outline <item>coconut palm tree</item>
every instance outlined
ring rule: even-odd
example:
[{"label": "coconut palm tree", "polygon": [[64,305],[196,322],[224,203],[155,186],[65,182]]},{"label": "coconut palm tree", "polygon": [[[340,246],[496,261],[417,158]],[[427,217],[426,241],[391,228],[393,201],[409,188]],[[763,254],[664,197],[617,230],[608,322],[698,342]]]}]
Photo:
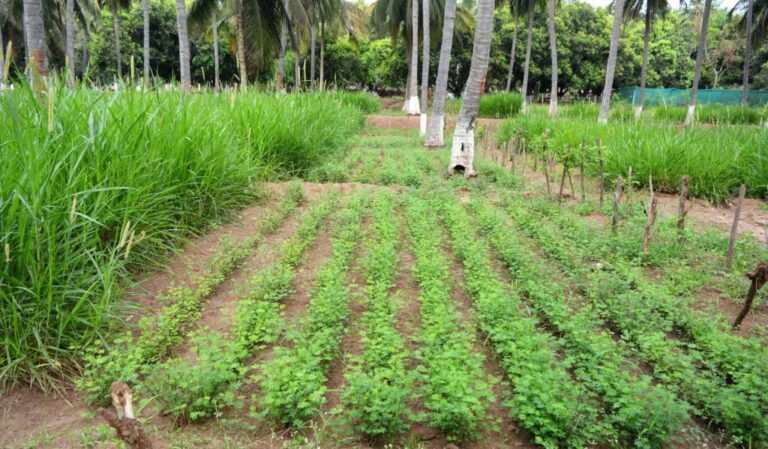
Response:
[{"label": "coconut palm tree", "polygon": [[443,25],[443,31],[440,54],[432,107],[432,114],[429,124],[428,137],[425,145],[429,147],[440,147],[444,146],[444,118],[445,98],[447,91],[448,78],[455,22],[456,18],[456,0],[446,0],[445,5]]},{"label": "coconut palm tree", "polygon": [[[643,15],[644,17],[644,40],[640,84],[640,88],[638,98],[638,103],[635,107],[634,113],[635,119],[641,116],[645,100],[650,36],[652,25],[652,21],[657,18],[664,18],[669,11],[669,4],[668,0],[629,0],[625,2],[624,13],[625,17],[636,19]],[[643,14],[643,5],[645,10]]]},{"label": "coconut palm tree", "polygon": [[694,120],[699,81],[700,81],[701,71],[704,55],[707,44],[707,36],[712,3],[712,0],[705,0],[700,31],[699,41],[697,50],[693,81],[690,93],[690,97],[687,115],[684,124],[687,126],[692,124]]},{"label": "coconut palm tree", "polygon": [[[6,65],[5,56],[6,48],[4,43],[3,34],[3,26],[5,25],[7,12],[5,9],[5,4],[2,2],[0,2],[0,85],[6,84],[7,82],[5,75],[5,63]],[[10,64],[10,61],[7,63]]]},{"label": "coconut palm tree", "polygon": [[[743,76],[742,105],[745,108],[748,104],[750,68],[753,44],[764,38],[766,31],[766,19],[768,16],[768,1],[760,0],[755,4],[754,0],[740,0],[729,13],[730,19],[738,8],[745,8],[744,14],[739,23],[740,28],[745,29],[745,46]],[[756,15],[758,19],[758,26],[755,28],[754,18]]]},{"label": "coconut palm tree", "polygon": [[510,59],[507,79],[506,88],[506,92],[510,92],[511,88],[515,61],[517,41],[519,26],[519,17],[517,17],[512,9],[512,5],[510,2],[510,9],[515,20],[513,35],[513,39],[512,46],[510,52]]},{"label": "coconut palm tree", "polygon": [[217,13],[217,9],[212,9],[211,14],[211,25],[213,42],[214,52],[214,91],[218,92],[221,84],[220,79],[220,62],[219,39],[218,32],[219,26]]},{"label": "coconut palm tree", "polygon": [[422,0],[423,7],[422,16],[423,20],[422,55],[422,78],[420,114],[420,136],[426,135],[427,127],[428,90],[429,82],[430,37],[430,29],[429,18],[430,14],[429,7],[429,0]]},{"label": "coconut palm tree", "polygon": [[74,18],[75,0],[66,0],[66,4],[65,49],[67,76],[67,81],[70,86],[74,86],[75,78],[75,42],[75,25]]},{"label": "coconut palm tree", "polygon": [[[46,33],[43,21],[43,6],[41,0],[23,0],[23,16],[24,30],[27,52],[31,66],[43,79],[47,78],[49,69],[46,42]],[[34,74],[29,78],[36,90],[42,89],[42,86],[37,84]]]},{"label": "coconut palm tree", "polygon": [[285,75],[285,57],[287,49],[288,39],[288,29],[286,25],[283,20],[280,27],[280,43],[277,66],[277,89],[280,90],[284,89]]},{"label": "coconut palm tree", "polygon": [[185,0],[176,0],[176,6],[177,28],[179,44],[180,68],[180,79],[183,91],[191,91],[192,87],[191,82],[191,71],[190,66],[191,58],[189,38],[188,27],[188,18],[186,9]]},{"label": "coconut palm tree", "polygon": [[419,7],[418,0],[410,0],[411,8],[411,53],[411,57],[409,62],[410,66],[408,78],[408,101],[407,108],[405,112],[409,115],[420,115],[420,108],[417,83],[418,71],[418,28]]},{"label": "coconut palm tree", "polygon": [[548,15],[548,29],[550,46],[551,60],[551,88],[549,112],[548,115],[551,117],[557,117],[558,101],[558,67],[555,25],[555,12],[557,0],[549,0]]},{"label": "coconut palm tree", "polygon": [[537,4],[537,0],[524,0],[520,3],[521,7],[521,14],[524,10],[528,15],[527,28],[527,34],[526,55],[524,65],[523,81],[521,87],[522,105],[521,109],[522,113],[527,113],[527,97],[529,73],[533,31],[533,26],[535,11]]},{"label": "coconut palm tree", "polygon": [[463,97],[462,105],[455,128],[450,162],[447,169],[448,174],[464,171],[465,176],[475,176],[473,165],[475,139],[474,131],[479,110],[482,85],[487,75],[492,37],[493,25],[494,0],[478,0],[471,66]]},{"label": "coconut palm tree", "polygon": [[143,87],[145,90],[149,86],[150,66],[150,0],[143,0],[143,83]]},{"label": "coconut palm tree", "polygon": [[614,0],[614,19],[606,71],[605,81],[598,121],[601,124],[607,124],[609,113],[611,97],[617,57],[618,43],[620,37],[621,27],[621,23],[623,14],[624,0]]},{"label": "coconut palm tree", "polygon": [[117,75],[119,79],[122,79],[122,54],[120,28],[120,12],[125,8],[129,8],[131,0],[104,0],[101,6],[109,9],[113,18],[113,28],[115,43],[115,51],[117,62]]}]

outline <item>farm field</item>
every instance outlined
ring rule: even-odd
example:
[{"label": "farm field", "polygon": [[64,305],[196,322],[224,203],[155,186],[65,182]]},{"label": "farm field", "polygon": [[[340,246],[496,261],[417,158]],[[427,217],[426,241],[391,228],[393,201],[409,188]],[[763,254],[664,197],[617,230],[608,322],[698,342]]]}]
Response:
[{"label": "farm field", "polygon": [[[111,448],[123,445],[97,412],[110,406],[110,384],[119,379],[132,386],[136,412],[158,448],[374,447],[441,448],[571,447],[710,448],[765,447],[768,440],[768,311],[764,289],[738,332],[729,327],[750,284],[743,274],[768,259],[768,234],[759,233],[768,213],[757,199],[750,200],[730,272],[723,267],[728,237],[713,217],[715,208],[697,200],[682,242],[672,206],[664,208],[648,251],[642,251],[647,191],[635,190],[620,203],[617,229],[611,231],[611,202],[599,203],[599,187],[593,177],[562,182],[564,196],[548,195],[542,163],[502,160],[490,131],[476,157],[477,178],[443,177],[451,149],[425,150],[413,123],[396,117],[372,117],[363,129],[361,112],[346,109],[332,120],[348,124],[344,136],[316,147],[316,153],[331,152],[296,169],[270,163],[272,173],[236,183],[233,192],[252,183],[259,187],[228,206],[219,222],[190,225],[194,237],[158,268],[159,247],[144,247],[129,276],[153,270],[123,294],[134,305],[113,311],[127,317],[126,327],[111,327],[107,345],[89,344],[72,389],[47,397],[35,389],[18,386],[0,398],[0,448]],[[60,223],[71,221],[70,214],[71,198],[58,205]],[[557,191],[563,166],[557,164],[547,173]],[[500,133],[507,125],[499,121],[479,123]],[[269,158],[253,158],[251,167],[264,167]],[[126,218],[147,211],[125,211]],[[230,107],[225,96],[218,107]]]}]

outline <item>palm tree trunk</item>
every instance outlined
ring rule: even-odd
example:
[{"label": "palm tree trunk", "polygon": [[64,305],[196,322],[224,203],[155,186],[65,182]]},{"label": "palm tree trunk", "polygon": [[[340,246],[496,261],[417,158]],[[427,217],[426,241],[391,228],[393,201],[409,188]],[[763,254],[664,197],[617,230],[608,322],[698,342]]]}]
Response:
[{"label": "palm tree trunk", "polygon": [[0,86],[6,85],[7,81],[5,77],[5,49],[2,31],[2,24],[0,24]]},{"label": "palm tree trunk", "polygon": [[[48,75],[48,58],[46,44],[46,36],[42,14],[42,0],[23,0],[23,15],[27,49],[30,64],[44,81]],[[30,81],[37,92],[41,90],[43,86],[35,82],[35,77],[31,76]]]},{"label": "palm tree trunk", "polygon": [[555,25],[555,12],[556,0],[549,0],[548,23],[551,58],[551,91],[549,111],[549,117],[557,117],[558,99],[558,68]]},{"label": "palm tree trunk", "polygon": [[445,5],[441,47],[432,107],[432,114],[429,124],[428,137],[425,145],[429,147],[440,147],[444,146],[444,118],[445,100],[447,89],[456,13],[457,0],[446,0]]},{"label": "palm tree trunk", "polygon": [[700,79],[702,65],[705,51],[706,51],[708,27],[709,23],[709,18],[711,10],[712,0],[705,0],[702,23],[697,51],[693,82],[691,90],[688,111],[685,122],[685,126],[691,125],[694,120],[698,87]]},{"label": "palm tree trunk", "polygon": [[319,72],[319,87],[321,91],[325,88],[324,64],[325,50],[325,21],[321,18],[320,25],[320,49]]},{"label": "palm tree trunk", "polygon": [[519,24],[519,20],[515,20],[515,26],[513,36],[513,40],[511,49],[510,54],[510,60],[507,81],[506,88],[506,92],[510,92],[512,83],[514,65],[515,63],[516,49],[518,32]]},{"label": "palm tree trunk", "polygon": [[314,24],[310,24],[310,75],[309,79],[310,85],[310,89],[314,89],[315,85],[314,81],[315,81],[316,45],[316,30]]},{"label": "palm tree trunk", "polygon": [[409,93],[408,100],[408,106],[406,112],[409,115],[420,115],[420,107],[418,93],[418,86],[417,82],[418,76],[418,34],[419,26],[418,22],[419,14],[419,0],[411,0],[411,16],[412,20],[411,24],[412,28],[411,51],[410,70],[408,84]]},{"label": "palm tree trunk", "polygon": [[83,71],[82,69],[82,77],[84,78],[87,76],[88,72],[89,57],[88,52],[88,44],[90,35],[87,27],[84,27],[83,30],[84,31],[83,36],[82,55],[81,55]]},{"label": "palm tree trunk", "polygon": [[493,22],[494,0],[478,0],[478,7],[476,15],[476,23],[471,66],[463,97],[463,101],[454,133],[451,160],[447,170],[448,174],[452,174],[458,171],[463,171],[466,177],[476,176],[473,166],[475,140],[474,131],[479,110],[482,85],[487,74],[493,29]]},{"label": "palm tree trunk", "polygon": [[422,0],[423,6],[423,15],[422,60],[422,69],[420,117],[420,136],[426,135],[427,127],[428,94],[429,78],[430,41],[430,17],[429,2],[432,0]]},{"label": "palm tree trunk", "polygon": [[614,0],[614,19],[608,58],[604,88],[602,95],[602,100],[598,119],[598,123],[607,124],[609,115],[612,90],[617,59],[618,43],[620,36],[623,13],[624,0]]},{"label": "palm tree trunk", "polygon": [[74,12],[75,0],[67,0],[66,5],[66,41],[65,48],[67,72],[67,82],[70,87],[74,87],[75,77],[75,33]]},{"label": "palm tree trunk", "polygon": [[530,6],[529,4],[528,19],[526,54],[524,66],[523,82],[521,87],[522,103],[521,111],[524,115],[527,111],[527,97],[529,73],[530,61],[532,44],[533,24],[535,9],[535,7],[532,3]]},{"label": "palm tree trunk", "polygon": [[749,84],[750,68],[752,49],[752,38],[753,16],[753,0],[748,0],[746,15],[746,33],[745,54],[743,76],[743,82],[742,105],[744,107],[748,106]]},{"label": "palm tree trunk", "polygon": [[280,47],[278,56],[277,69],[277,86],[278,90],[284,89],[285,77],[285,58],[287,47],[288,36],[288,32],[287,27],[284,21],[280,24]]},{"label": "palm tree trunk", "polygon": [[150,75],[150,0],[143,0],[143,85],[145,90],[148,88]]},{"label": "palm tree trunk", "polygon": [[214,50],[214,91],[218,92],[220,88],[220,58],[219,47],[218,24],[216,9],[214,8],[211,13],[212,25],[213,42]]},{"label": "palm tree trunk", "polygon": [[112,10],[113,20],[113,24],[115,44],[115,50],[117,62],[117,75],[118,79],[122,79],[122,59],[121,46],[120,29],[119,14],[117,10]]},{"label": "palm tree trunk", "polygon": [[294,62],[294,84],[296,91],[301,90],[302,86],[301,76],[300,59],[300,54],[298,44],[294,42],[294,51],[295,55]]},{"label": "palm tree trunk", "polygon": [[241,89],[247,86],[248,82],[247,67],[245,41],[245,31],[243,13],[244,6],[242,0],[238,0],[237,5],[237,9],[235,17],[236,23],[237,55],[238,55],[240,78],[240,85]]},{"label": "palm tree trunk", "polygon": [[192,87],[191,82],[191,74],[190,63],[191,59],[189,38],[188,31],[187,14],[185,0],[176,0],[177,29],[179,42],[180,68],[181,83],[183,91],[191,91]]},{"label": "palm tree trunk", "polygon": [[650,0],[646,0],[646,14],[645,19],[644,42],[641,73],[639,99],[639,103],[635,110],[635,117],[637,120],[641,116],[644,105],[646,90],[646,84],[648,64],[648,60],[650,36],[651,22],[653,12],[651,8]]},{"label": "palm tree trunk", "polygon": [[410,83],[412,67],[411,61],[413,56],[411,55],[412,49],[410,45],[406,41],[406,58],[408,70],[407,71],[406,84],[405,89],[404,102],[402,110],[407,113],[409,108],[409,103],[411,92],[411,87]]}]

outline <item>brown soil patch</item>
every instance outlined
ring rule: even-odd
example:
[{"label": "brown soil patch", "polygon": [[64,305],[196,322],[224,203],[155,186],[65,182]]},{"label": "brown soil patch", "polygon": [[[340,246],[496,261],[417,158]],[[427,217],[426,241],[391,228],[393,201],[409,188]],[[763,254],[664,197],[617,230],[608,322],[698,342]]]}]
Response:
[{"label": "brown soil patch", "polygon": [[[420,125],[420,116],[392,115],[368,115],[367,120],[368,126],[376,128],[397,129],[411,129],[418,130]],[[480,118],[478,121],[480,127],[486,127],[487,132],[493,133],[505,120],[499,119],[494,119]],[[455,125],[456,117],[452,116],[445,117],[446,133],[451,133]]]}]

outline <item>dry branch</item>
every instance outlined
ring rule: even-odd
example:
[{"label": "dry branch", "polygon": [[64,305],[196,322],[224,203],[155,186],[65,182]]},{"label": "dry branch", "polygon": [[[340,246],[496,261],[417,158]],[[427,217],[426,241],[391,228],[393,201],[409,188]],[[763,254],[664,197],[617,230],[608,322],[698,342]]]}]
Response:
[{"label": "dry branch", "polygon": [[739,329],[742,322],[750,310],[755,297],[757,293],[768,281],[768,262],[761,262],[754,271],[746,273],[747,278],[751,280],[751,284],[746,297],[745,304],[733,323],[733,329]]}]

